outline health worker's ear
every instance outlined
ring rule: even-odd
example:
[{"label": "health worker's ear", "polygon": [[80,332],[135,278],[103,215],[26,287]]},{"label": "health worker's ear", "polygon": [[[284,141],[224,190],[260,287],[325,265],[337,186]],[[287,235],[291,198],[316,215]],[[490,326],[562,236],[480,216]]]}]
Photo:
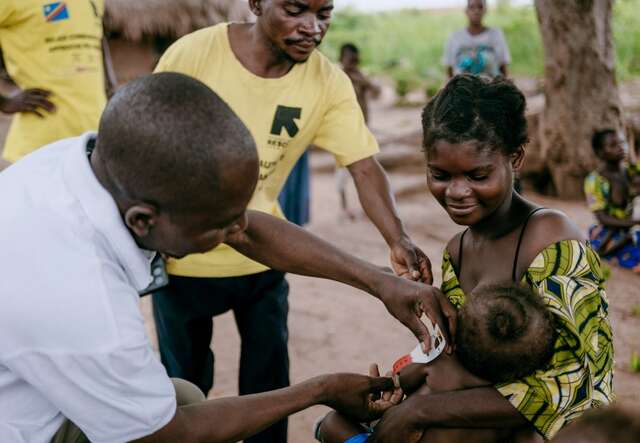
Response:
[{"label": "health worker's ear", "polygon": [[125,224],[138,238],[143,238],[149,235],[150,230],[155,226],[158,215],[158,209],[152,205],[142,203],[138,203],[126,210],[124,217]]}]

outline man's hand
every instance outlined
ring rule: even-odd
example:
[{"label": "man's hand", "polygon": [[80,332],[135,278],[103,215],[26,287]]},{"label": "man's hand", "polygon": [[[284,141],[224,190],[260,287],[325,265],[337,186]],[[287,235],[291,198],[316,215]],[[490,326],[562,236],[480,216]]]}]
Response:
[{"label": "man's hand", "polygon": [[22,113],[32,113],[43,119],[44,117],[43,111],[51,112],[55,112],[55,105],[49,99],[51,92],[47,90],[36,88],[31,88],[20,92],[12,97],[8,97],[0,98],[0,111],[7,114]]},{"label": "man's hand", "polygon": [[385,305],[390,314],[410,329],[422,344],[426,353],[431,347],[431,338],[427,328],[420,318],[425,313],[434,324],[439,326],[447,342],[446,352],[453,352],[453,337],[455,337],[457,315],[457,311],[446,298],[441,291],[434,287],[389,275],[385,277],[381,286],[377,291],[377,296]]},{"label": "man's hand", "polygon": [[374,433],[368,440],[369,443],[417,443],[423,436],[424,430],[415,419],[417,407],[414,403],[421,396],[413,396],[408,398],[402,403],[386,411],[379,423],[376,425]]},{"label": "man's hand", "polygon": [[335,374],[326,376],[326,399],[323,403],[342,414],[359,422],[367,422],[379,418],[386,410],[395,405],[401,400],[402,395],[401,391],[395,389],[391,377],[380,377],[376,365],[372,365],[369,377],[355,374]]},{"label": "man's hand", "polygon": [[390,248],[390,261],[395,273],[399,276],[415,281],[420,281],[427,284],[432,284],[433,279],[430,260],[423,251],[412,243],[408,238],[404,238]]}]

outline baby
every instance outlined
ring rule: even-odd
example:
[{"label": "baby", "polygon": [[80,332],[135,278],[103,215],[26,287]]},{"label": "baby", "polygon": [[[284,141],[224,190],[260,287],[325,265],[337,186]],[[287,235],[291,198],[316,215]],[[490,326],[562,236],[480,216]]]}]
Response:
[{"label": "baby", "polygon": [[[555,330],[552,316],[540,298],[529,289],[510,282],[510,283],[479,286],[474,290],[459,312],[455,355],[443,354],[427,364],[410,363],[399,370],[399,383],[405,394],[410,395],[415,392],[422,394],[471,388],[516,380],[544,368],[552,355],[555,338]],[[507,439],[522,441],[531,438],[532,431],[527,429],[520,433],[494,429],[454,429],[434,428],[425,431],[420,441],[432,443],[440,441],[491,442]],[[367,441],[372,429],[350,421],[337,411],[327,415],[317,427],[316,438],[323,443],[361,443]]]}]

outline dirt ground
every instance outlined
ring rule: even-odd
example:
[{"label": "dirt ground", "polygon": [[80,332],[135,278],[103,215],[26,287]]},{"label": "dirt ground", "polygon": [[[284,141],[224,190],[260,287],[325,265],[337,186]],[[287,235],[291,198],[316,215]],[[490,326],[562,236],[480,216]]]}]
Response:
[{"label": "dirt ground", "polygon": [[[364,293],[335,282],[290,276],[290,338],[291,378],[294,383],[318,374],[345,371],[365,372],[371,362],[378,362],[384,370],[399,356],[412,349],[416,342],[407,330],[389,316],[381,303]],[[355,222],[339,221],[337,215],[338,201],[332,174],[314,174],[312,182],[312,223],[307,227],[310,231],[362,258],[381,265],[388,264],[388,250],[381,237],[359,209],[353,188],[349,197],[352,206],[357,209],[358,217]],[[629,367],[631,351],[640,352],[639,318],[631,316],[632,306],[640,303],[640,277],[619,269],[613,269],[608,285],[616,353],[615,387],[620,401],[630,405],[640,402],[640,374],[632,374]],[[395,172],[391,176],[392,184],[402,197],[398,202],[399,211],[414,241],[431,257],[436,275],[436,283],[440,282],[440,257],[444,243],[461,228],[453,224],[431,196],[425,191],[416,192],[415,183],[423,184],[422,178],[414,173],[409,181],[401,173]],[[240,342],[232,316],[227,314],[216,318],[214,336],[216,359],[215,387],[210,398],[236,394]],[[395,141],[418,131],[420,108],[390,108],[384,101],[373,107],[371,125],[386,151],[394,149]],[[311,429],[315,419],[325,412],[325,407],[316,407],[290,417],[290,441],[294,443],[312,442]],[[564,210],[585,230],[592,217],[582,203],[561,201],[529,195],[533,199],[547,206]],[[154,326],[150,312],[150,301],[148,296],[141,302],[151,339],[155,346]],[[3,135],[7,119],[0,117],[0,135]],[[408,182],[414,192],[403,192]]]}]

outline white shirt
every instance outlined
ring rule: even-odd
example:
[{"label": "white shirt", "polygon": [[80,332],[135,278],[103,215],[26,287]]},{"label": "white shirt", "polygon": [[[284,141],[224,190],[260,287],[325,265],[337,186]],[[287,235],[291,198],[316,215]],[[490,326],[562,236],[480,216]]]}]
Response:
[{"label": "white shirt", "polygon": [[455,32],[450,36],[446,44],[443,59],[444,66],[452,67],[454,75],[462,73],[483,74],[494,77],[500,74],[500,67],[509,64],[511,60],[509,49],[502,31],[497,28],[488,28],[480,34],[471,35],[466,28]]},{"label": "white shirt", "polygon": [[93,443],[124,442],[151,434],[170,421],[176,410],[175,391],[165,370],[155,356],[146,335],[137,292],[150,284],[150,259],[136,244],[124,224],[114,201],[93,175],[85,150],[90,133],[80,137],[63,140],[42,148],[0,173],[0,358],[0,443],[22,442],[49,443],[66,416],[80,427]]}]

